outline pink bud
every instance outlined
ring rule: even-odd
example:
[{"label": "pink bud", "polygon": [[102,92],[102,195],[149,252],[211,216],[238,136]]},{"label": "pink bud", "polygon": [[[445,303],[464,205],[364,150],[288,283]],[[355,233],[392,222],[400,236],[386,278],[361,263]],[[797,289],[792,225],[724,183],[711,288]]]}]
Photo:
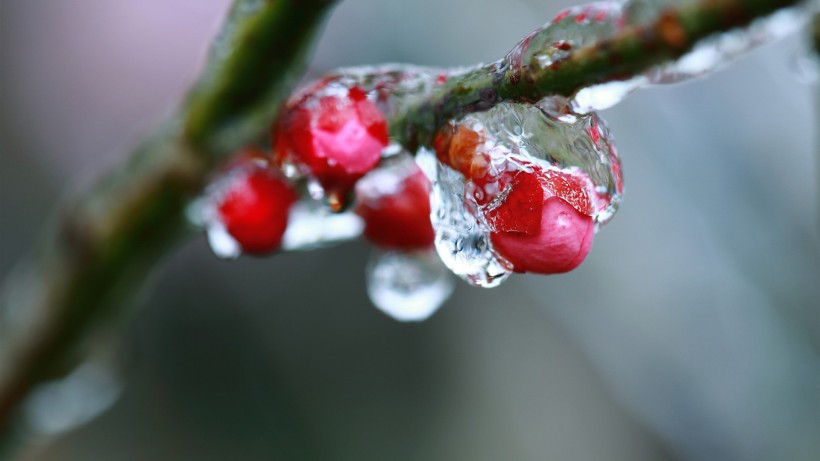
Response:
[{"label": "pink bud", "polygon": [[388,144],[387,124],[383,115],[362,89],[352,86],[345,95],[333,93],[322,96],[323,85],[317,84],[314,90],[287,104],[278,122],[273,128],[277,163],[287,160],[299,165],[308,170],[318,181],[328,193],[343,196],[352,189],[356,181],[373,168],[379,161],[382,149]]},{"label": "pink bud", "polygon": [[512,232],[495,232],[490,235],[494,249],[511,264],[514,272],[530,272],[544,274],[551,274],[568,272],[581,264],[590,250],[594,235],[594,224],[591,217],[581,213],[564,200],[555,196],[545,199],[542,209],[540,231],[534,235]]},{"label": "pink bud", "polygon": [[586,207],[588,193],[582,182],[569,173],[533,168],[533,172],[519,171],[511,182],[511,190],[500,205],[485,212],[485,216],[495,228],[490,237],[494,250],[511,265],[512,271],[548,274],[568,272],[582,263],[591,248],[595,227],[592,217],[582,212]]},{"label": "pink bud", "polygon": [[237,242],[245,253],[262,254],[271,252],[278,248],[287,225],[289,209],[297,199],[297,194],[290,185],[274,171],[239,156],[236,165],[220,180],[218,192],[213,193],[219,220],[228,232]]}]

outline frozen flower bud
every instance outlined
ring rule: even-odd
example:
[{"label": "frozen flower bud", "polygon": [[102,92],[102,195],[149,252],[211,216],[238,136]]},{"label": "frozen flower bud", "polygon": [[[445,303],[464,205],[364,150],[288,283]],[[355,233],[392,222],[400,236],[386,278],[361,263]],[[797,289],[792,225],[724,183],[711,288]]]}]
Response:
[{"label": "frozen flower bud", "polygon": [[387,123],[384,116],[361,88],[354,86],[350,88],[324,85],[320,82],[287,104],[278,122],[274,125],[273,134],[275,141],[275,159],[278,164],[286,163],[295,166],[297,170],[316,179],[328,196],[334,209],[341,209],[356,182],[378,163],[382,150],[388,143]]}]

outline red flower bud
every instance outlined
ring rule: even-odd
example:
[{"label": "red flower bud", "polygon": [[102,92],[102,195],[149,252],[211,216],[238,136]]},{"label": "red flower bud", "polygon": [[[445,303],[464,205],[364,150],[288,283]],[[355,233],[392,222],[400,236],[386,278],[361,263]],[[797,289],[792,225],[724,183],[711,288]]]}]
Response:
[{"label": "red flower bud", "polygon": [[485,210],[484,217],[492,229],[490,237],[494,250],[507,262],[515,272],[531,272],[543,274],[551,274],[567,272],[579,266],[590,250],[594,236],[595,226],[592,218],[589,214],[591,207],[583,179],[566,172],[532,167],[532,171],[519,171],[514,173],[508,193],[498,205]]},{"label": "red flower bud", "polygon": [[275,172],[261,166],[253,165],[248,167],[236,169],[223,179],[224,183],[219,185],[216,207],[219,219],[226,230],[237,242],[245,252],[257,254],[267,253],[278,248],[287,225],[289,209],[297,199],[297,195],[288,183]]},{"label": "red flower bud", "polygon": [[[412,250],[430,248],[434,241],[434,233],[430,219],[430,205],[429,200],[430,182],[413,161],[402,162],[401,168],[407,168],[399,178],[389,172],[375,171],[361,180],[356,187],[357,206],[354,211],[363,218],[365,223],[364,235],[372,243],[383,248],[398,250]],[[401,181],[397,184],[379,184],[392,181]]]},{"label": "red flower bud", "polygon": [[384,116],[363,90],[357,87],[350,88],[344,95],[333,93],[321,96],[324,87],[320,85],[286,107],[278,123],[274,126],[275,152],[277,163],[289,161],[304,169],[316,178],[325,191],[340,201],[350,191],[357,180],[373,168],[379,161],[382,149],[388,144],[387,124]]}]

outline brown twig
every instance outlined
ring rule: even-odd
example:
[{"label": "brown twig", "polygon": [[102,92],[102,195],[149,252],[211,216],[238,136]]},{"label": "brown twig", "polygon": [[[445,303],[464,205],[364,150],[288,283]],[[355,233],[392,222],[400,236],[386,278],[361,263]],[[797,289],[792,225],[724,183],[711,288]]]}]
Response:
[{"label": "brown twig", "polygon": [[65,371],[71,365],[83,343],[101,321],[119,313],[150,270],[188,231],[182,215],[189,200],[197,194],[217,162],[232,150],[261,137],[304,66],[308,50],[332,2],[316,0],[237,0],[213,50],[207,67],[177,119],[171,121],[161,133],[137,149],[129,162],[65,205],[52,220],[35,256],[21,263],[4,286],[0,306],[0,436],[9,433],[12,417],[18,404],[36,384]]}]

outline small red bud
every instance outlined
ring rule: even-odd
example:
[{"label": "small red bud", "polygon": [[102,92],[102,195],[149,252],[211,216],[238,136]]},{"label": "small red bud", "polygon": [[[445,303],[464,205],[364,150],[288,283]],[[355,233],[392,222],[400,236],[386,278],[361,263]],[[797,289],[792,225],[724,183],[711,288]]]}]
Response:
[{"label": "small red bud", "polygon": [[219,218],[227,231],[247,253],[262,254],[275,250],[279,245],[287,225],[289,209],[297,199],[297,195],[288,183],[276,173],[264,167],[254,165],[246,168],[237,169],[224,178],[225,184],[221,186],[216,207]]},{"label": "small red bud", "polygon": [[531,171],[519,171],[510,183],[511,188],[500,204],[485,211],[485,217],[492,228],[491,241],[496,252],[511,265],[512,271],[551,274],[567,272],[581,264],[587,255],[593,242],[595,226],[592,217],[587,213],[590,208],[588,195],[583,182],[570,173],[533,167]]},{"label": "small red bud", "polygon": [[356,181],[373,168],[379,161],[382,149],[388,145],[387,123],[384,116],[363,90],[357,87],[350,88],[345,95],[331,94],[317,97],[324,87],[320,85],[286,107],[278,123],[274,126],[275,154],[278,163],[290,161],[303,167],[318,180],[327,193],[344,197],[352,188]]},{"label": "small red bud", "polygon": [[430,182],[418,167],[411,161],[406,163],[411,168],[411,172],[406,172],[400,183],[388,193],[380,193],[378,184],[368,184],[372,181],[389,180],[394,178],[365,177],[357,185],[356,191],[357,205],[354,211],[363,218],[365,223],[364,235],[372,243],[383,248],[397,250],[408,250],[425,249],[431,247],[434,241],[434,233],[430,219],[431,210],[429,200]]}]

